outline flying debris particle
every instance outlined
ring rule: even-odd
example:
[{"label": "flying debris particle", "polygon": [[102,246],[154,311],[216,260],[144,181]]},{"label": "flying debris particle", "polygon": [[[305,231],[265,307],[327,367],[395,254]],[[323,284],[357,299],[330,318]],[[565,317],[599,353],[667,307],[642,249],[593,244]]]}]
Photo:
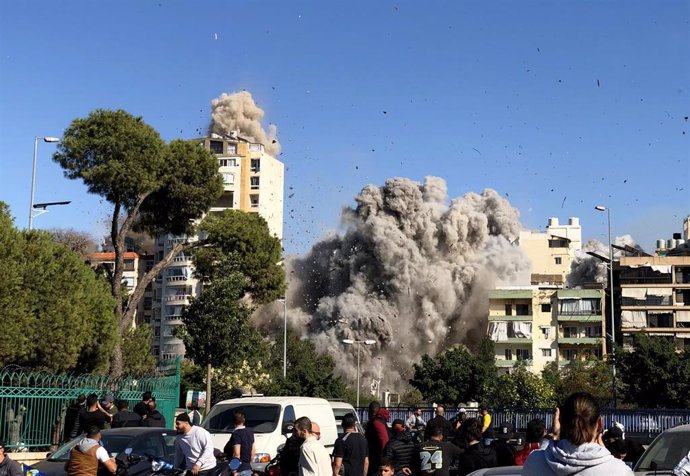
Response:
[{"label": "flying debris particle", "polygon": [[564,195],[564,198],[562,202],[561,208],[564,208],[564,205],[567,198],[567,194],[565,197]]},{"label": "flying debris particle", "polygon": [[384,113],[382,114],[387,114],[387,111],[385,110],[381,111]]},{"label": "flying debris particle", "polygon": [[295,194],[293,193],[292,193],[288,195],[288,198],[293,198]]},{"label": "flying debris particle", "polygon": [[473,151],[474,149],[479,155],[483,155],[482,154],[478,149],[473,147]]},{"label": "flying debris particle", "polygon": [[214,33],[214,39],[217,40],[218,40],[218,34],[216,33]]},{"label": "flying debris particle", "polygon": [[627,183],[627,179],[624,179],[623,183]]}]

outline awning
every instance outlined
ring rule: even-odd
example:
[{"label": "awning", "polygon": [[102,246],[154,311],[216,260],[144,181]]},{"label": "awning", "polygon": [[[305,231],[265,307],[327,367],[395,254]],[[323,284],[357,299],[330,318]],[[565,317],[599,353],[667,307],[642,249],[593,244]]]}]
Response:
[{"label": "awning", "polygon": [[682,310],[680,311],[676,311],[675,315],[676,317],[676,322],[690,322],[690,310]]},{"label": "awning", "polygon": [[651,268],[654,271],[661,273],[667,274],[671,272],[671,265],[652,265]]},{"label": "awning", "polygon": [[623,310],[621,317],[621,326],[629,328],[642,328],[647,327],[647,322],[646,315],[645,311],[635,311]]},{"label": "awning", "polygon": [[632,288],[622,287],[622,297],[627,298],[632,298],[642,300],[646,299],[647,292],[647,288]]},{"label": "awning", "polygon": [[654,296],[661,296],[670,297],[672,294],[672,288],[647,288],[647,295]]}]

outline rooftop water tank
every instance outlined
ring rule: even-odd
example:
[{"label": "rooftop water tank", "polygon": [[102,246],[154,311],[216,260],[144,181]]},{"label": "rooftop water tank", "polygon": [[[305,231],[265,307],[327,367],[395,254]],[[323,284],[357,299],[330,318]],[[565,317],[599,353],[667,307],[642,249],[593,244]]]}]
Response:
[{"label": "rooftop water tank", "polygon": [[661,239],[657,239],[659,240],[656,240],[656,248],[659,249],[665,249],[665,240]]}]

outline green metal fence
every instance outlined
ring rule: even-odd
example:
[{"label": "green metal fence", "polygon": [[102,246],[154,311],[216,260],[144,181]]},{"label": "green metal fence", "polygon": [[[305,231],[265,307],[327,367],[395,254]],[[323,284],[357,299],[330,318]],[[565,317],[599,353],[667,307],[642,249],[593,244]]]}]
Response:
[{"label": "green metal fence", "polygon": [[64,441],[65,412],[80,394],[96,393],[101,398],[107,394],[112,394],[116,400],[127,400],[130,404],[130,410],[140,400],[143,392],[150,391],[155,396],[158,410],[164,415],[168,427],[172,427],[175,413],[179,400],[180,376],[180,359],[164,363],[155,373],[143,376],[124,376],[116,379],[110,375],[58,375],[11,366],[0,370],[0,438],[9,447],[17,451],[47,449]]}]

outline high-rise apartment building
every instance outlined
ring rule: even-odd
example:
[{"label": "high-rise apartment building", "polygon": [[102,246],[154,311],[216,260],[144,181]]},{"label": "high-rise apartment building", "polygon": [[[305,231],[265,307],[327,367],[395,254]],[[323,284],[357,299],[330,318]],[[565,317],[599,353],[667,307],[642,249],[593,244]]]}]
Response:
[{"label": "high-rise apartment building", "polygon": [[[210,213],[218,213],[228,209],[234,209],[250,213],[257,213],[266,219],[270,233],[282,239],[283,223],[284,164],[265,152],[263,144],[253,143],[234,134],[228,137],[213,136],[196,140],[202,146],[214,153],[218,161],[219,172],[223,178],[224,190],[222,195],[210,208]],[[170,359],[184,354],[184,346],[181,340],[174,336],[174,329],[181,324],[180,316],[185,305],[189,304],[189,299],[201,291],[200,284],[194,277],[191,256],[180,253],[157,279],[154,291],[154,355],[160,359]],[[156,237],[156,259],[162,259],[176,242],[198,240],[196,236],[177,236],[168,235]]]}]

